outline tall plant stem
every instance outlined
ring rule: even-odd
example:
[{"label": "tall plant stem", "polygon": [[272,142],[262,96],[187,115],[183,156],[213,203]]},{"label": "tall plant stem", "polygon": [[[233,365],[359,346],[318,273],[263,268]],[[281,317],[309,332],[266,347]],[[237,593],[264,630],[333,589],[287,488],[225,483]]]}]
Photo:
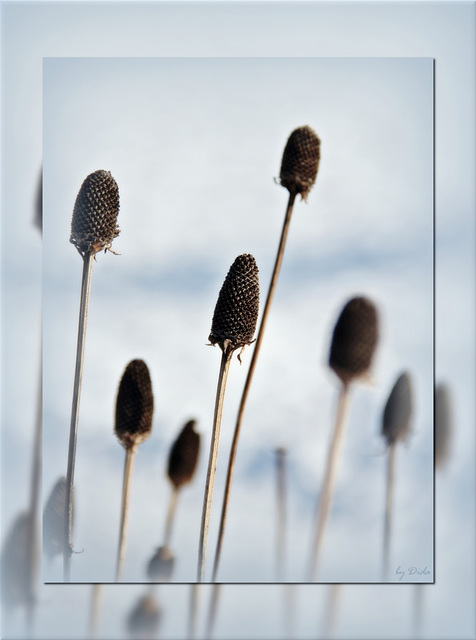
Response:
[{"label": "tall plant stem", "polygon": [[329,586],[327,605],[324,614],[324,620],[322,633],[321,637],[330,640],[335,637],[336,620],[339,601],[342,593],[343,584],[339,583],[334,583]]},{"label": "tall plant stem", "polygon": [[395,461],[396,444],[391,444],[388,452],[387,473],[387,478],[386,499],[385,510],[384,533],[383,562],[383,575],[382,577],[385,582],[388,578],[388,573],[389,555],[391,531],[392,519],[392,511],[394,487]]},{"label": "tall plant stem", "polygon": [[197,625],[198,609],[198,603],[200,592],[200,585],[196,583],[191,584],[190,599],[189,615],[188,620],[188,636],[190,640],[194,640],[196,636]]},{"label": "tall plant stem", "polygon": [[172,527],[175,515],[178,497],[179,490],[174,486],[171,493],[167,515],[165,528],[164,541],[164,546],[168,545],[170,540]]},{"label": "tall plant stem", "polygon": [[117,557],[116,574],[115,582],[118,582],[121,577],[125,558],[126,538],[129,510],[129,505],[130,487],[134,458],[137,449],[133,446],[126,449],[124,468],[120,527],[118,551]]},{"label": "tall plant stem", "polygon": [[286,505],[286,462],[285,458],[286,450],[279,448],[276,451],[276,474],[277,506],[277,527],[276,550],[276,582],[282,582],[284,578],[285,550]]},{"label": "tall plant stem", "polygon": [[211,507],[218,452],[219,440],[224,398],[227,378],[233,352],[231,348],[225,345],[222,354],[215,405],[215,409],[207,475],[204,497],[200,535],[197,574],[197,582],[203,582],[205,570],[206,553]]},{"label": "tall plant stem", "polygon": [[84,358],[85,341],[93,260],[92,252],[85,252],[83,259],[83,263],[78,331],[76,358],[70,428],[67,471],[66,480],[63,563],[64,581],[69,583],[70,577],[72,549],[73,503],[74,472],[81,387]]},{"label": "tall plant stem", "polygon": [[96,637],[101,603],[103,592],[103,584],[97,583],[92,585],[91,604],[90,612],[89,629],[89,636],[92,640]]},{"label": "tall plant stem", "polygon": [[32,636],[33,621],[37,595],[38,563],[38,557],[39,537],[38,533],[41,469],[42,416],[42,359],[40,356],[40,367],[35,426],[33,442],[32,471],[30,487],[29,528],[28,526],[28,553],[29,555],[27,564],[29,572],[29,600],[27,608],[27,631],[29,636]]},{"label": "tall plant stem", "polygon": [[291,192],[289,196],[286,212],[279,245],[269,288],[257,337],[240,402],[229,458],[225,488],[217,544],[215,555],[212,581],[215,582],[220,560],[225,525],[231,485],[238,442],[242,420],[247,399],[268,316],[273,298],[282,262],[290,223],[296,194]]},{"label": "tall plant stem", "polygon": [[344,441],[347,408],[349,397],[349,384],[343,384],[340,391],[336,416],[335,426],[329,450],[323,485],[318,506],[315,535],[313,541],[310,563],[309,581],[313,581],[317,571],[319,557],[327,524],[337,473],[338,466]]}]

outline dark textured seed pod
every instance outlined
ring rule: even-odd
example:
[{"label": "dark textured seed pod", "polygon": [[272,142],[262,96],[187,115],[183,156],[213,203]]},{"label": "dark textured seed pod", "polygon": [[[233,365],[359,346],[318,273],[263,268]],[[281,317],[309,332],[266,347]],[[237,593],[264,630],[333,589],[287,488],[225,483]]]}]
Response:
[{"label": "dark textured seed pod", "polygon": [[43,514],[43,550],[46,556],[51,559],[56,555],[63,553],[64,537],[65,499],[66,491],[66,477],[60,477],[55,484],[46,503]]},{"label": "dark textured seed pod", "polygon": [[347,384],[353,380],[365,375],[370,369],[378,340],[378,316],[376,308],[372,302],[364,297],[354,297],[344,307],[335,326],[333,333],[329,359],[329,365],[343,382]]},{"label": "dark textured seed pod", "polygon": [[29,554],[28,549],[31,523],[29,512],[23,512],[15,519],[6,536],[2,550],[0,567],[1,571],[1,587],[0,591],[2,603],[7,609],[17,606],[24,606],[32,603],[32,595],[30,577],[30,569],[28,560]]},{"label": "dark textured seed pod", "polygon": [[154,403],[151,380],[148,367],[143,360],[135,359],[128,364],[125,370],[120,383],[116,402],[115,425],[115,432],[122,445],[127,449],[132,448],[147,439],[151,433]]},{"label": "dark textured seed pod", "polygon": [[259,288],[258,269],[254,257],[249,254],[242,254],[236,258],[229,271],[221,288],[215,309],[209,339],[212,344],[218,344],[223,351],[233,350],[251,344],[255,332],[259,308]]},{"label": "dark textured seed pod", "polygon": [[140,597],[137,603],[128,616],[127,621],[127,630],[131,638],[148,638],[156,633],[160,624],[161,614],[161,609],[155,598],[150,595],[145,595]]},{"label": "dark textured seed pod", "polygon": [[175,559],[171,551],[168,546],[160,546],[149,561],[147,568],[147,575],[149,579],[155,582],[169,582],[172,575]]},{"label": "dark textured seed pod", "polygon": [[386,439],[388,447],[394,444],[398,441],[405,441],[410,433],[410,423],[413,407],[412,388],[411,379],[408,373],[404,372],[398,378],[394,385],[388,398],[383,412],[382,429],[382,434]]},{"label": "dark textured seed pod", "polygon": [[118,236],[120,232],[117,223],[117,219],[119,211],[119,194],[118,187],[110,172],[102,170],[98,170],[88,175],[83,182],[75,201],[72,219],[70,241],[83,256],[87,252],[94,254],[101,250],[110,249],[113,239]]},{"label": "dark textured seed pod", "polygon": [[440,383],[435,390],[435,403],[434,426],[434,457],[435,467],[442,467],[447,461],[449,456],[451,432],[452,431],[451,422],[451,401],[449,388],[446,384]]},{"label": "dark textured seed pod", "polygon": [[314,131],[307,125],[295,129],[291,134],[286,144],[283,154],[280,173],[280,183],[284,187],[292,194],[301,194],[302,199],[306,200],[309,193],[316,180],[320,157],[320,140]]},{"label": "dark textured seed pod", "polygon": [[171,448],[168,461],[168,476],[172,484],[178,489],[191,481],[197,464],[200,445],[200,435],[194,431],[196,420],[189,420],[184,426]]}]

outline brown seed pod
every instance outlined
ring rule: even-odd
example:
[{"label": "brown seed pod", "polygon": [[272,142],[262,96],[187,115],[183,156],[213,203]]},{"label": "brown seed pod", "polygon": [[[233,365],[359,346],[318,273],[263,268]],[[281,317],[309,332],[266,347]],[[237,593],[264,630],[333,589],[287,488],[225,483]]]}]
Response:
[{"label": "brown seed pod", "polygon": [[378,341],[378,316],[376,308],[372,302],[364,297],[355,297],[345,305],[334,328],[329,358],[329,365],[345,385],[353,380],[365,375],[369,371]]},{"label": "brown seed pod", "polygon": [[451,422],[451,401],[449,387],[444,383],[440,383],[435,390],[434,436],[434,460],[435,468],[444,466],[447,461],[449,456],[451,432],[452,431]]},{"label": "brown seed pod", "polygon": [[382,434],[386,439],[388,447],[399,441],[405,441],[410,433],[410,423],[413,407],[411,378],[407,372],[403,372],[398,378],[392,389],[385,406],[383,415],[382,426]]},{"label": "brown seed pod", "polygon": [[242,254],[236,258],[229,271],[221,288],[214,312],[211,330],[209,338],[211,344],[218,344],[223,351],[232,350],[251,344],[255,332],[259,308],[259,288],[258,269],[254,257],[249,254]]},{"label": "brown seed pod", "polygon": [[200,444],[200,435],[194,431],[196,420],[189,420],[184,426],[171,448],[168,461],[168,477],[176,489],[190,482],[195,471],[198,459]]},{"label": "brown seed pod", "polygon": [[169,582],[171,578],[173,570],[175,558],[168,546],[160,546],[150,560],[147,567],[147,575],[150,580],[157,582]]},{"label": "brown seed pod", "polygon": [[46,503],[43,514],[43,550],[46,556],[51,559],[56,555],[63,553],[64,543],[64,524],[65,510],[66,478],[61,476],[55,484]]},{"label": "brown seed pod", "polygon": [[117,396],[115,418],[115,432],[122,445],[127,449],[132,448],[147,439],[151,434],[154,401],[149,369],[143,360],[135,359],[128,364],[121,379]]},{"label": "brown seed pod", "polygon": [[120,231],[117,225],[117,219],[119,211],[119,193],[117,184],[109,171],[99,170],[88,175],[83,182],[75,201],[72,219],[70,241],[77,249],[82,256],[87,252],[94,254],[102,250],[110,250],[113,239],[119,235]]},{"label": "brown seed pod", "polygon": [[307,125],[295,129],[291,134],[286,144],[283,154],[280,173],[280,184],[293,194],[301,194],[301,199],[306,200],[309,193],[316,180],[320,157],[320,140],[314,131]]},{"label": "brown seed pod", "polygon": [[148,638],[156,633],[160,624],[161,614],[161,609],[156,599],[150,595],[140,596],[140,598],[137,603],[130,613],[127,619],[127,630],[132,638]]}]

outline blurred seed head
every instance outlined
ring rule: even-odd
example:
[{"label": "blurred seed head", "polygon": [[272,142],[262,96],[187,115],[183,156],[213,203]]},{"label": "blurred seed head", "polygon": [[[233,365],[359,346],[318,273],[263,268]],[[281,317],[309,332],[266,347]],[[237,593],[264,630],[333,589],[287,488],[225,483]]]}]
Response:
[{"label": "blurred seed head", "polygon": [[344,307],[336,323],[333,333],[329,358],[329,365],[345,385],[352,381],[365,375],[369,372],[378,342],[378,316],[376,307],[370,300],[364,297],[353,297]]},{"label": "blurred seed head", "polygon": [[145,595],[140,598],[135,606],[129,614],[127,621],[127,630],[131,638],[140,639],[149,638],[155,634],[159,627],[161,616],[161,609],[157,601],[150,595]]},{"label": "blurred seed head", "polygon": [[117,184],[109,171],[99,170],[88,175],[83,182],[75,201],[72,219],[70,241],[77,249],[82,256],[87,252],[94,254],[102,250],[110,250],[113,239],[119,235],[120,231],[117,225],[117,219],[119,211],[119,193]]},{"label": "blurred seed head", "polygon": [[450,444],[452,428],[451,419],[451,397],[449,388],[445,383],[441,383],[436,386],[435,393],[434,437],[435,468],[442,468],[448,461],[450,450]]},{"label": "blurred seed head", "polygon": [[405,442],[410,432],[410,424],[413,407],[412,386],[411,379],[408,373],[404,372],[398,378],[394,385],[388,398],[383,412],[382,429],[382,434],[386,439],[388,447],[399,441]]},{"label": "blurred seed head", "polygon": [[1,557],[1,598],[2,604],[7,610],[17,606],[26,606],[32,603],[33,599],[30,568],[28,560],[29,556],[28,550],[31,526],[30,515],[27,511],[19,514],[12,524],[7,534],[3,545]]},{"label": "blurred seed head", "polygon": [[249,254],[242,254],[236,258],[229,271],[221,288],[214,312],[211,330],[209,338],[211,344],[218,344],[223,351],[233,350],[251,344],[256,329],[259,307],[259,288],[258,269],[254,257]]},{"label": "blurred seed head", "polygon": [[280,173],[280,179],[281,185],[287,189],[290,193],[301,194],[301,199],[306,200],[309,193],[316,180],[320,157],[320,140],[314,131],[308,125],[297,128],[293,131],[288,139],[283,154]]},{"label": "blurred seed head", "polygon": [[[51,560],[55,555],[63,554],[64,536],[64,521],[65,511],[66,481],[66,477],[60,477],[55,484],[46,503],[43,514],[43,548],[44,554]],[[74,500],[73,502],[73,517],[74,515]]]},{"label": "blurred seed head", "polygon": [[122,445],[127,449],[132,448],[141,443],[149,437],[151,432],[154,403],[151,380],[149,370],[145,362],[140,359],[135,359],[128,364],[125,370],[120,383],[116,402],[115,425],[115,432]]},{"label": "blurred seed head", "polygon": [[147,567],[147,575],[149,579],[155,582],[169,582],[171,578],[173,571],[175,558],[168,546],[160,546],[150,560]]},{"label": "blurred seed head", "polygon": [[200,445],[200,435],[194,429],[196,422],[195,420],[189,420],[184,426],[171,448],[168,461],[168,476],[173,486],[177,489],[191,481],[197,465]]}]

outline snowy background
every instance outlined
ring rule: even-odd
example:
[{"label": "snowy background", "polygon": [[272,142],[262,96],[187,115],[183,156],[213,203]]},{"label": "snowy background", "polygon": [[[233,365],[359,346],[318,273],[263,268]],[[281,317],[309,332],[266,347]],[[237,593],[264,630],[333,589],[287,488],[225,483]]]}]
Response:
[{"label": "snowy background", "polygon": [[[45,84],[45,227],[44,242],[45,416],[44,499],[65,469],[81,260],[67,240],[74,197],[87,173],[100,167],[112,170],[121,191],[120,235],[114,247],[122,256],[100,255],[94,267],[85,382],[94,370],[97,384],[83,389],[77,473],[78,506],[75,546],[86,551],[72,560],[76,580],[111,580],[115,552],[123,453],[111,432],[116,388],[128,359],[142,356],[150,365],[157,403],[153,435],[138,453],[133,483],[138,511],[131,523],[126,570],[130,580],[143,580],[144,561],[160,542],[169,489],[163,475],[168,447],[186,418],[196,415],[204,441],[197,479],[181,498],[173,543],[180,556],[176,579],[194,574],[196,543],[190,543],[187,521],[197,536],[219,351],[204,347],[218,290],[233,258],[243,251],[253,252],[260,267],[262,290],[267,284],[287,198],[285,190],[274,184],[286,138],[295,126],[310,123],[322,138],[323,154],[318,180],[307,205],[296,204],[287,251],[240,443],[222,565],[231,580],[273,580],[274,485],[272,448],[286,445],[290,462],[288,580],[302,579],[337,388],[325,364],[331,330],[344,301],[358,291],[371,295],[381,308],[383,334],[371,387],[355,387],[336,499],[324,551],[322,580],[375,580],[379,570],[385,454],[377,431],[385,399],[402,366],[415,372],[416,408],[413,440],[399,451],[394,556],[399,563],[401,551],[432,554],[431,543],[431,420],[427,368],[431,368],[432,293],[422,283],[431,281],[431,249],[425,227],[431,219],[431,178],[426,155],[431,152],[431,57],[436,57],[436,378],[451,384],[455,430],[450,463],[436,481],[436,585],[425,587],[424,636],[461,638],[474,637],[472,606],[474,595],[474,301],[474,96],[474,8],[467,4],[350,4],[343,9],[320,4],[285,5],[53,5],[13,3],[3,13],[4,101],[2,255],[2,487],[2,537],[27,499],[40,350],[41,240],[31,220],[42,158],[41,95]],[[212,135],[200,129],[200,116],[185,121],[179,111],[190,113],[193,102],[185,88],[174,86],[186,103],[163,106],[177,123],[161,131],[169,159],[152,136],[153,106],[110,82],[109,112],[98,112],[95,97],[79,90],[80,73],[93,88],[97,61],[46,60],[42,74],[42,56],[279,56],[283,58],[282,86],[271,109],[265,102],[278,80],[253,65],[247,86],[265,76],[267,91],[233,94],[247,61],[236,62],[236,80],[206,97],[200,87],[213,85],[212,71],[200,74],[199,106],[216,99]],[[347,637],[411,637],[414,587],[353,586],[342,591],[336,634]],[[220,637],[279,637],[282,586],[225,586],[216,630]],[[90,586],[42,586],[36,631],[40,637],[82,637],[86,633]],[[291,84],[292,56],[344,56],[339,77],[334,63],[336,105],[313,86],[308,76]],[[326,602],[327,586],[296,586],[295,635],[315,638]],[[125,617],[144,586],[109,586],[104,595],[100,637],[118,637]],[[159,592],[164,611],[162,637],[184,637],[189,586],[161,586]],[[231,368],[220,453],[222,470],[249,354],[245,353],[244,365]],[[425,60],[368,60],[366,90],[374,89],[374,100],[367,101],[349,73],[365,73],[355,56],[422,56]],[[234,114],[222,113],[219,104],[247,101],[257,121],[244,122],[235,112],[236,132],[226,130]],[[339,121],[360,109],[366,130],[339,129]],[[5,617],[11,635],[24,636],[20,611]],[[392,106],[379,122],[368,103],[386,105]],[[141,65],[143,61],[117,60],[117,73],[124,79],[126,65]],[[60,565],[43,566],[44,577],[61,578]],[[152,152],[133,163],[138,139]],[[394,319],[403,312],[410,316],[404,336]],[[225,234],[217,224],[225,215],[236,222]],[[410,479],[419,478],[426,491],[416,493]],[[403,179],[409,192],[395,203]],[[363,155],[362,146],[372,140],[372,155]],[[380,63],[381,92],[373,82]],[[300,60],[298,66],[318,66],[319,61]],[[187,285],[190,289],[180,302],[176,294]],[[185,139],[184,128],[193,133],[193,146]],[[214,508],[220,500],[218,471]],[[406,128],[418,132],[416,141],[407,136]],[[367,173],[366,190],[357,178]],[[136,135],[138,125],[151,139]],[[97,126],[84,134],[85,123]],[[101,154],[114,152],[114,162]]]}]

